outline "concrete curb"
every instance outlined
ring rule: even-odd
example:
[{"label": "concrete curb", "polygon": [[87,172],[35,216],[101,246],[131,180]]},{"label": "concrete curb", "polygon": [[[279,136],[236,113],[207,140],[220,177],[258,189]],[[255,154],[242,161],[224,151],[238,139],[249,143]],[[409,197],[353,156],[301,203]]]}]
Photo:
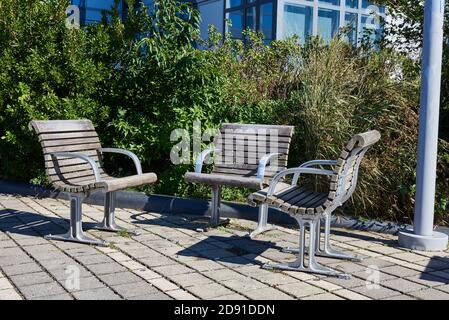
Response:
[{"label": "concrete curb", "polygon": [[[117,206],[120,207],[166,214],[184,214],[202,216],[207,216],[210,202],[205,200],[191,199],[160,195],[149,195],[139,192],[134,192],[122,191],[117,193]],[[334,226],[358,230],[395,234],[400,230],[411,226],[398,224],[391,222],[383,222],[372,220],[362,220],[346,216],[336,216],[332,222]],[[68,194],[52,189],[47,189],[40,186],[0,179],[0,193],[31,196],[41,198],[49,197],[68,200]],[[221,213],[222,217],[244,219],[257,221],[258,215],[258,208],[253,207],[240,203],[229,202],[223,201],[221,209]],[[282,225],[295,225],[294,220],[289,216],[277,210],[270,208],[269,215],[269,222]],[[100,193],[96,193],[85,200],[86,203],[97,205],[103,205],[104,194]],[[441,232],[448,232],[447,228],[442,228]]]}]

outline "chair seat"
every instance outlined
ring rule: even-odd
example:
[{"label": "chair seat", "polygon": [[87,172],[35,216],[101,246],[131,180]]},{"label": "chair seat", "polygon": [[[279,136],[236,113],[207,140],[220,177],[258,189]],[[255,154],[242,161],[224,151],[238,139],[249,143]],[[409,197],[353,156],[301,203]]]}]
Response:
[{"label": "chair seat", "polygon": [[101,175],[102,181],[96,183],[94,179],[87,180],[82,182],[72,183],[68,180],[69,181],[61,181],[54,184],[56,188],[62,191],[67,192],[92,192],[99,191],[110,192],[128,188],[133,187],[141,186],[141,185],[153,183],[157,181],[157,177],[155,173],[145,173],[140,175],[136,175],[118,178],[114,177],[104,174]]},{"label": "chair seat", "polygon": [[328,193],[315,192],[312,188],[304,186],[294,186],[281,182],[276,185],[274,193],[270,196],[267,197],[268,187],[253,193],[249,197],[249,202],[254,205],[265,204],[278,208],[282,211],[290,214],[307,215],[314,215],[321,214],[326,207],[328,198]]},{"label": "chair seat", "polygon": [[187,172],[185,175],[185,180],[188,182],[201,183],[214,186],[223,186],[244,187],[254,189],[260,189],[264,187],[263,180],[255,177],[244,177],[236,175],[228,174],[205,173]]}]

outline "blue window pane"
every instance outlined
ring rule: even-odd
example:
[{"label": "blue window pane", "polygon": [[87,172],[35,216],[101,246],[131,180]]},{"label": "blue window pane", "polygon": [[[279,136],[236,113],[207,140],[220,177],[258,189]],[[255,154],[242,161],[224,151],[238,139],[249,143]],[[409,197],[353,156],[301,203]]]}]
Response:
[{"label": "blue window pane", "polygon": [[362,0],[362,7],[363,9],[367,9],[369,7],[377,7],[378,10],[377,11],[381,13],[385,13],[385,7],[377,4],[371,1],[366,0]]},{"label": "blue window pane", "polygon": [[[102,12],[106,10],[107,11],[112,9],[115,5],[115,0],[72,0],[71,3],[78,6],[80,10],[82,21],[82,23],[92,23],[101,21],[103,16]],[[117,8],[120,15],[123,13],[123,1],[119,1]]]},{"label": "blue window pane", "polygon": [[380,40],[382,33],[382,29],[377,19],[373,18],[372,16],[362,15],[361,20],[361,28],[360,32],[362,37],[366,38],[368,37],[370,41],[374,42],[375,41]]},{"label": "blue window pane", "polygon": [[273,20],[273,4],[271,3],[267,3],[260,6],[260,21],[259,19],[260,30],[263,34],[266,41],[271,41],[273,36],[272,34]]},{"label": "blue window pane", "polygon": [[318,34],[327,42],[329,42],[337,32],[339,27],[339,18],[340,12],[336,10],[320,9],[318,12]]},{"label": "blue window pane", "polygon": [[298,35],[301,43],[304,43],[307,38],[312,34],[312,21],[313,17],[312,13],[313,7],[308,6],[292,5],[284,5],[284,25],[283,23],[284,33],[285,37],[290,37],[296,35]]},{"label": "blue window pane", "polygon": [[141,0],[142,4],[149,8],[153,7],[154,1],[155,0],[142,0],[142,2]]},{"label": "blue window pane", "polygon": [[[100,9],[106,10],[110,10],[114,5],[115,1],[113,0],[86,0],[85,3],[87,8],[92,9],[97,9],[102,10]],[[121,8],[121,3],[120,1],[119,8],[120,10]]]},{"label": "blue window pane", "polygon": [[248,29],[255,30],[256,28],[256,9],[255,7],[251,7],[246,9],[246,24],[245,28],[250,28]]},{"label": "blue window pane", "polygon": [[227,8],[228,8],[236,7],[242,5],[244,0],[228,0],[227,3]]},{"label": "blue window pane", "polygon": [[340,5],[340,0],[319,0],[320,3],[325,3],[338,6]]},{"label": "blue window pane", "polygon": [[102,12],[101,10],[97,10],[89,9],[90,10],[86,10],[86,12],[85,17],[86,21],[92,22],[97,21],[101,21],[102,19]]},{"label": "blue window pane", "polygon": [[374,4],[370,1],[366,0],[362,0],[362,8],[366,8]]},{"label": "blue window pane", "polygon": [[355,44],[356,44],[357,40],[357,33],[358,15],[354,13],[346,13],[345,16],[345,27],[349,30],[346,30],[345,39],[349,42]]},{"label": "blue window pane", "polygon": [[228,32],[230,32],[233,38],[242,39],[243,23],[244,14],[243,10],[238,10],[228,13],[227,14],[227,18],[231,23],[231,25],[228,25]]},{"label": "blue window pane", "polygon": [[358,8],[358,0],[346,0],[346,7],[351,8],[356,8],[354,9]]}]

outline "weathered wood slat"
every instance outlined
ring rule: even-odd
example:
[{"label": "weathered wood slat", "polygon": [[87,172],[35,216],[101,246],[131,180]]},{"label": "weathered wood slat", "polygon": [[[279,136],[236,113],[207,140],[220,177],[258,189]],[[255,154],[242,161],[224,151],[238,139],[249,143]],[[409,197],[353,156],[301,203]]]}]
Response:
[{"label": "weathered wood slat", "polygon": [[37,134],[43,133],[61,132],[74,131],[90,131],[95,130],[90,120],[86,120],[82,119],[83,120],[52,120],[38,121],[36,120],[31,122],[30,124],[34,129]]},{"label": "weathered wood slat", "polygon": [[[232,151],[224,150],[227,152],[224,154],[220,154],[215,157],[215,164],[219,164],[225,161],[229,164],[240,163],[240,164],[244,163],[257,164],[262,159],[265,154],[257,154],[252,152],[242,151]],[[273,160],[280,162],[287,162],[287,156],[282,156]]]},{"label": "weathered wood slat", "polygon": [[[98,157],[98,149],[94,149],[90,150],[84,150],[79,152],[75,152],[77,153],[88,156],[92,158],[94,157]],[[44,153],[44,161],[52,161],[52,157],[50,153]],[[59,161],[58,162],[67,160],[68,159],[74,159],[74,157],[57,157],[55,158]]]},{"label": "weathered wood slat", "polygon": [[40,142],[50,140],[71,139],[85,138],[89,138],[98,137],[97,133],[94,131],[77,131],[73,132],[69,132],[51,133],[42,133],[38,135],[39,141]]},{"label": "weathered wood slat", "polygon": [[270,147],[277,148],[287,148],[290,146],[290,142],[269,141],[251,140],[219,140],[215,145],[218,147],[226,146],[224,147],[234,146],[243,147],[241,146],[250,147],[254,147],[270,149]]},{"label": "weathered wood slat", "polygon": [[298,196],[307,190],[307,188],[294,186],[294,187],[279,194],[273,195],[268,197],[270,202],[271,203],[277,205],[278,207],[294,198]]},{"label": "weathered wood slat", "polygon": [[[254,170],[258,170],[257,169],[258,166],[253,164],[240,164],[238,167],[238,169]],[[213,168],[227,168],[231,169],[236,168],[236,165],[234,164],[230,164],[220,163],[222,164],[218,164]],[[270,166],[270,162],[267,166],[267,168],[273,167],[274,166]],[[280,162],[276,163],[278,164],[277,167],[281,167],[279,165]],[[285,162],[284,163],[285,165]]]},{"label": "weathered wood slat", "polygon": [[[47,168],[47,174],[52,175],[57,175],[61,174],[65,176],[68,174],[75,173],[80,173],[84,171],[89,171],[93,172],[89,164],[82,164],[80,165],[69,166],[61,167]],[[100,173],[103,173],[104,171],[102,167],[98,167]]]},{"label": "weathered wood slat", "polygon": [[269,145],[273,143],[282,144],[291,144],[291,136],[281,136],[259,135],[249,136],[242,134],[219,134],[214,141],[215,145],[231,143],[242,144],[249,142],[261,144]]},{"label": "weathered wood slat", "polygon": [[91,143],[87,144],[67,145],[62,146],[48,147],[44,147],[44,152],[45,154],[59,152],[79,152],[91,150],[96,150],[101,148],[101,145],[98,143]]},{"label": "weathered wood slat", "polygon": [[220,149],[226,152],[233,153],[235,154],[241,152],[249,153],[255,157],[260,158],[267,154],[272,153],[277,153],[286,154],[288,151],[288,147],[285,147],[279,146],[276,148],[266,148],[261,150],[260,148],[256,146],[240,145],[226,145]]},{"label": "weathered wood slat", "polygon": [[[61,160],[57,160],[57,162],[50,160],[45,161],[45,167],[51,169],[49,168],[54,168],[58,166],[61,168],[63,167],[76,165],[80,165],[84,164],[88,165],[85,161],[78,158],[69,158],[71,159],[65,158],[58,158]],[[90,158],[96,162],[99,166],[100,167],[101,166],[99,160],[98,156],[89,156]]]},{"label": "weathered wood slat", "polygon": [[[76,178],[65,179],[57,176],[52,176],[51,181],[54,182],[62,182],[71,184],[76,185],[82,185],[91,183],[95,183],[95,177],[92,175],[83,175],[85,176],[80,176]],[[105,174],[101,174],[101,178],[104,179],[108,179],[112,178],[109,175]]]},{"label": "weathered wood slat", "polygon": [[54,173],[52,174],[48,172],[47,174],[49,175],[50,179],[60,179],[69,180],[73,178],[81,177],[86,176],[90,176],[94,177],[94,173],[93,170],[89,169],[87,170],[83,170],[76,172],[58,173]]},{"label": "weathered wood slat", "polygon": [[276,201],[275,203],[277,206],[283,210],[287,210],[288,211],[290,207],[296,205],[299,201],[300,200],[310,195],[313,191],[306,189],[304,190],[302,190],[286,201],[283,201],[285,202],[278,204]]},{"label": "weathered wood slat", "polygon": [[46,140],[42,140],[41,145],[45,148],[59,146],[68,146],[72,145],[89,144],[95,144],[100,145],[100,141],[99,141],[98,137],[91,137],[87,138],[76,138],[66,139]]},{"label": "weathered wood slat", "polygon": [[[45,160],[45,167],[49,169],[54,168],[56,168],[59,164],[59,167],[63,167],[73,165],[77,165],[88,164],[87,162],[82,159],[73,157],[69,158],[56,157],[55,162],[52,160]],[[96,163],[98,167],[102,167],[101,163],[98,158],[97,156],[89,156],[89,158],[96,162]]]},{"label": "weathered wood slat", "polygon": [[247,130],[251,132],[250,130],[275,130],[277,131],[279,136],[292,136],[292,135],[294,128],[293,126],[284,126],[274,125],[252,124],[246,124],[230,123],[227,123],[223,124],[220,131],[224,132],[227,130]]}]

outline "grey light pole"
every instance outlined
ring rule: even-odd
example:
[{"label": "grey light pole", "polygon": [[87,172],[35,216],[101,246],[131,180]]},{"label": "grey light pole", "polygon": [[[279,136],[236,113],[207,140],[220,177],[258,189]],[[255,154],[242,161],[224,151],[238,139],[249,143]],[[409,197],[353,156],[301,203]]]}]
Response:
[{"label": "grey light pole", "polygon": [[418,157],[414,222],[414,230],[399,232],[399,245],[412,249],[434,251],[446,249],[448,242],[448,235],[433,230],[434,222],[434,213],[436,178],[437,152],[441,78],[443,35],[444,11],[445,0],[426,0],[425,5],[423,50],[422,59],[422,71],[420,105],[419,126]]}]

